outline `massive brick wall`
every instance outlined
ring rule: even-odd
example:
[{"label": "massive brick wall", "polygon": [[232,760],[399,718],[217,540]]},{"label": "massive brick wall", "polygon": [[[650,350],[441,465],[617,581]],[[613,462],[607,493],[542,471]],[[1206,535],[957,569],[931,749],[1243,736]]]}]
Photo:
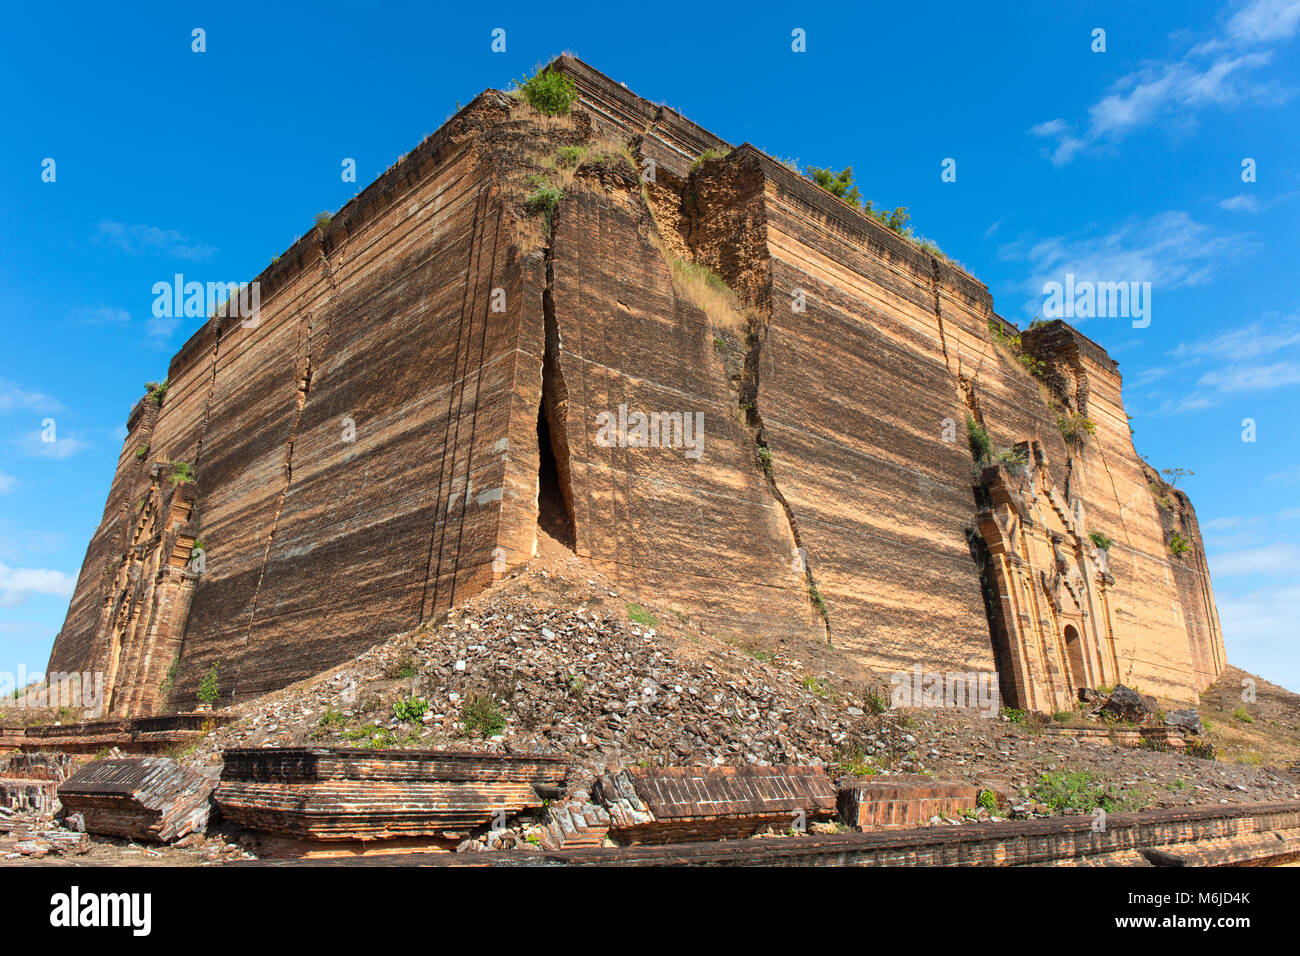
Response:
[{"label": "massive brick wall", "polygon": [[[976,528],[992,494],[968,450],[965,419],[972,414],[999,448],[1032,447],[1061,512],[1017,553],[1048,562],[1061,541],[1087,572],[1093,640],[1087,667],[1070,669],[1059,635],[1041,637],[1042,669],[1108,682],[1123,678],[1175,700],[1191,699],[1226,663],[1194,514],[1182,493],[1164,492],[1132,449],[1115,367],[1099,346],[1064,326],[1025,333],[1024,348],[1044,363],[1037,378],[998,345],[990,328],[1004,328],[985,286],[747,146],[700,165],[694,157],[728,146],[666,106],[655,106],[567,56],[556,63],[579,87],[574,117],[543,120],[501,93],[485,93],[262,273],[259,322],[213,318],[173,358],[165,400],[135,409],[102,523],[92,539],[50,669],[103,669],[114,675],[113,709],[133,713],[167,706],[158,688],[171,670],[172,706],[188,701],[213,664],[227,700],[262,693],[328,667],[388,636],[416,627],[538,551],[540,509],[563,511],[563,540],[629,591],[692,616],[716,632],[759,640],[818,641],[852,670],[1006,670],[1024,622],[997,616],[1013,585],[998,583]],[[600,441],[597,416],[620,409],[703,416],[703,444],[698,459],[679,447],[635,448]],[[523,201],[530,176],[554,174],[557,145],[586,145],[601,155],[577,168],[544,228]],[[740,299],[726,329],[675,281],[674,262],[691,260],[722,276]],[[1090,415],[1098,429],[1080,448],[1063,441],[1055,415],[1066,406]],[[1022,600],[1054,600],[1042,577],[1036,564],[1021,578]],[[1173,559],[1166,544],[1176,529],[1196,545],[1185,561]],[[1116,539],[1107,559],[1084,541],[1090,528]],[[171,462],[191,463],[198,481],[169,484]],[[197,573],[178,567],[196,540],[206,559]],[[546,470],[555,470],[560,502],[546,498]],[[1057,631],[1067,612],[1039,616]]]}]

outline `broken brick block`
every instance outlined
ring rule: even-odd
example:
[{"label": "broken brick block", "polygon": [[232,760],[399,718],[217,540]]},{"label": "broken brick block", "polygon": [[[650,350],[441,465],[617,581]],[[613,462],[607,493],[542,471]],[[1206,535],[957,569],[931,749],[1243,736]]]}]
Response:
[{"label": "broken brick block", "polygon": [[0,778],[62,782],[72,773],[72,757],[68,754],[60,752],[33,752],[15,754],[0,763]]},{"label": "broken brick block", "polygon": [[210,801],[216,780],[167,758],[141,757],[95,761],[81,768],[57,789],[66,812],[80,814],[84,819],[86,832],[168,844],[193,832],[205,833],[209,817]]},{"label": "broken brick block", "polygon": [[935,816],[956,816],[963,810],[976,809],[979,787],[968,784],[936,780],[925,775],[900,774],[878,777],[844,777],[839,782],[838,807],[843,823],[860,830],[893,829],[923,825]]},{"label": "broken brick block", "polygon": [[611,818],[610,835],[621,842],[652,843],[743,838],[769,826],[779,829],[806,829],[808,824],[835,816],[837,792],[822,768],[802,766],[758,766],[754,767],[629,768],[599,779],[593,795],[604,804]]},{"label": "broken brick block", "polygon": [[565,757],[471,752],[329,748],[230,749],[224,753],[225,763],[216,799],[225,818],[251,830],[304,841],[389,841],[416,837],[446,839],[541,806],[545,798],[560,793],[568,765]]},{"label": "broken brick block", "polygon": [[15,811],[25,811],[53,815],[57,800],[57,783],[49,780],[36,780],[4,777],[0,779],[0,806]]},{"label": "broken brick block", "polygon": [[541,838],[541,846],[547,850],[570,849],[602,846],[610,830],[611,820],[609,812],[595,803],[574,801],[552,805],[549,809],[549,822]]}]

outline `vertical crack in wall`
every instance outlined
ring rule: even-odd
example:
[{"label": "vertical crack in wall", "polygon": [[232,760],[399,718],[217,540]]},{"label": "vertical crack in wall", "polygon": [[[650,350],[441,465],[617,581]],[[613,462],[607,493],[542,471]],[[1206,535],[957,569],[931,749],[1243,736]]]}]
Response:
[{"label": "vertical crack in wall", "polygon": [[538,527],[569,548],[576,551],[576,525],[567,424],[568,390],[562,367],[563,344],[557,321],[554,297],[554,241],[559,211],[558,204],[551,215],[544,249],[545,279],[542,295],[544,326],[544,351],[542,367],[542,391],[538,413],[539,470],[538,475]]},{"label": "vertical crack in wall", "polygon": [[764,423],[759,409],[760,371],[763,342],[767,335],[767,329],[759,327],[759,321],[752,321],[746,335],[746,340],[750,347],[745,357],[738,398],[746,426],[754,440],[757,458],[764,474],[770,495],[780,506],[785,516],[788,528],[797,549],[798,561],[804,573],[806,591],[810,605],[821,622],[828,645],[833,643],[831,625],[825,600],[821,594],[808,551],[803,542],[796,516],[776,481]]},{"label": "vertical crack in wall", "polygon": [[938,277],[939,265],[937,257],[930,255],[931,271],[930,277],[933,297],[933,307],[937,322],[941,347],[946,367],[950,375],[957,379],[957,375],[953,370],[947,344],[947,338],[942,315],[941,300]]},{"label": "vertical crack in wall", "polygon": [[248,625],[231,690],[230,701],[235,702],[254,624],[261,590],[269,562],[269,557],[282,511],[292,479],[293,455],[298,436],[303,411],[310,389],[313,372],[312,363],[312,342],[313,316],[310,312],[306,317],[303,356],[297,375],[296,407],[283,454],[283,479],[267,539],[250,607]]},{"label": "vertical crack in wall", "polygon": [[422,589],[419,622],[422,623],[434,615],[438,606],[438,594],[442,555],[442,546],[439,542],[440,518],[442,523],[442,541],[445,545],[445,528],[448,508],[443,505],[444,477],[446,481],[448,502],[454,482],[454,460],[449,475],[448,460],[454,453],[454,443],[459,433],[453,438],[453,408],[457,393],[456,385],[458,378],[466,373],[461,367],[461,344],[465,337],[466,317],[472,317],[477,291],[475,279],[475,254],[480,245],[478,240],[485,191],[480,187],[475,194],[462,302],[458,323],[456,348],[448,393],[448,401],[442,452],[439,458],[437,488],[434,498],[425,577]]},{"label": "vertical crack in wall", "polygon": [[[469,511],[472,493],[471,479],[477,436],[477,424],[479,409],[482,402],[482,390],[483,372],[486,361],[486,351],[488,327],[492,311],[486,311],[483,318],[479,343],[479,359],[477,364],[473,404],[470,416],[470,424],[466,463],[465,488],[461,503],[461,512],[458,524],[455,556],[452,564],[449,604],[455,605],[456,584],[460,569],[460,559],[464,536],[464,524]],[[500,238],[501,216],[499,209],[496,216],[492,246],[492,252],[487,279],[489,288],[488,301],[492,296],[492,285],[496,272]],[[458,419],[464,414],[464,385],[462,385],[460,406],[458,410]],[[469,357],[468,347],[472,344],[472,336],[467,346],[467,372]],[[482,257],[480,252],[480,266]]]}]

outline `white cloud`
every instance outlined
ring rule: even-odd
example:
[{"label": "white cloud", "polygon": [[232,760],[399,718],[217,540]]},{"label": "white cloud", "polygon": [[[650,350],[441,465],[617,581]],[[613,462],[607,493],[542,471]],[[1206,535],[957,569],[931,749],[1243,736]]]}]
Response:
[{"label": "white cloud", "polygon": [[0,564],[0,607],[14,607],[20,605],[34,595],[46,595],[67,598],[71,598],[75,585],[74,579],[60,571],[40,569],[12,568],[4,564]]},{"label": "white cloud", "polygon": [[102,221],[98,226],[95,241],[112,244],[130,254],[154,253],[186,260],[203,260],[211,257],[217,250],[211,245],[189,239],[176,230],[144,225],[130,225],[122,222]]},{"label": "white cloud", "polygon": [[1178,345],[1170,354],[1176,359],[1205,358],[1219,360],[1241,361],[1267,355],[1275,355],[1281,350],[1300,344],[1300,317],[1287,316],[1281,318],[1257,321],[1228,331],[1212,337]]},{"label": "white cloud", "polygon": [[1225,394],[1265,390],[1300,383],[1300,361],[1295,360],[1270,363],[1266,365],[1251,365],[1235,366],[1206,373],[1198,381],[1198,387],[1209,388]]},{"label": "white cloud", "polygon": [[1227,23],[1227,32],[1232,39],[1243,44],[1278,41],[1290,37],[1300,26],[1300,0],[1255,0],[1236,13]]},{"label": "white cloud", "polygon": [[[1213,407],[1229,396],[1266,391],[1300,384],[1300,316],[1288,315],[1250,323],[1213,336],[1181,344],[1169,352],[1170,360],[1157,368],[1128,378],[1128,385],[1137,390],[1160,380],[1196,381],[1191,391],[1177,397],[1167,398],[1157,407],[1157,414],[1175,414]],[[1207,364],[1215,366],[1196,375],[1197,370]]]},{"label": "white cloud", "polygon": [[13,476],[6,473],[0,472],[0,494],[6,494],[12,491],[17,486],[17,479]]},{"label": "white cloud", "polygon": [[1257,589],[1242,593],[1228,595],[1220,588],[1215,598],[1230,661],[1238,666],[1259,674],[1294,691],[1300,691],[1300,660],[1295,653],[1296,620],[1300,620],[1300,585],[1291,584]]},{"label": "white cloud", "polygon": [[1030,130],[1030,134],[1057,142],[1048,153],[1053,163],[1061,166],[1089,147],[1119,141],[1133,131],[1163,120],[1182,125],[1194,123],[1199,109],[1216,106],[1231,106],[1246,102],[1281,103],[1290,97],[1290,91],[1257,74],[1274,59],[1269,47],[1291,38],[1300,23],[1300,0],[1254,0],[1228,20],[1219,37],[1192,47],[1182,58],[1152,63],[1121,77],[1102,98],[1090,107],[1082,130],[1060,118],[1036,124]]}]

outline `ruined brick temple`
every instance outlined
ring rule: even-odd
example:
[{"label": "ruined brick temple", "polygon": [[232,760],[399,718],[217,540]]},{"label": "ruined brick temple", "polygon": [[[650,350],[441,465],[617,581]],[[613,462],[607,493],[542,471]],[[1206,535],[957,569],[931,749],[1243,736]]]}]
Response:
[{"label": "ruined brick temple", "polygon": [[[434,618],[552,543],[571,549],[629,594],[690,616],[713,633],[830,647],[848,671],[997,671],[1005,704],[1047,711],[1067,706],[1079,687],[1129,682],[1173,702],[1192,701],[1227,664],[1194,510],[1135,453],[1116,364],[1097,343],[1060,321],[1019,332],[996,314],[987,288],[961,268],[898,234],[747,144],[736,148],[566,55],[553,63],[579,91],[570,114],[545,117],[517,96],[487,90],[261,273],[259,321],[212,317],[171,359],[166,390],[145,396],[128,416],[128,436],[50,663],[51,671],[102,670],[114,715],[184,710],[214,663],[224,701],[243,700],[312,675]],[[599,416],[666,411],[660,448],[597,439]],[[675,423],[700,414],[698,456],[686,455]]]}]

